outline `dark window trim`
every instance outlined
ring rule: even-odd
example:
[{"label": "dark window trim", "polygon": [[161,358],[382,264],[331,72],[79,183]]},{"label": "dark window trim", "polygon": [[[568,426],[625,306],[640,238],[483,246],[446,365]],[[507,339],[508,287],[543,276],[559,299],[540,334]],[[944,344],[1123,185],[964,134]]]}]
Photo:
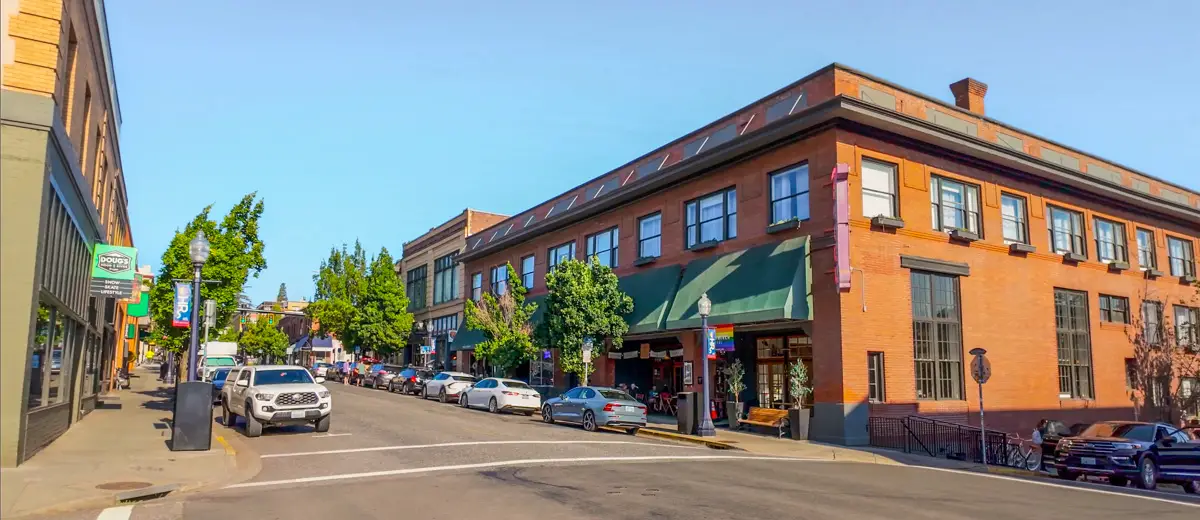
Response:
[{"label": "dark window trim", "polygon": [[[482,296],[482,292],[483,280],[482,271],[472,273],[471,278],[471,299],[474,301],[480,301]],[[479,285],[474,285],[477,280]]]},{"label": "dark window trim", "polygon": [[619,226],[614,226],[604,230],[585,236],[585,249],[589,263],[592,255],[599,256],[600,252],[595,250],[595,242],[598,237],[605,234],[609,234],[610,246],[606,252],[608,256],[609,267],[614,269],[619,266]]},{"label": "dark window trim", "polygon": [[[917,318],[914,303],[910,313],[914,328],[914,336],[911,341],[914,358],[914,375],[917,370],[916,364],[920,362],[933,362],[932,385],[932,396],[916,398],[923,401],[946,400],[944,401],[965,400],[965,365],[963,353],[965,346],[963,331],[961,284],[961,279],[957,276],[934,272],[911,271],[910,276],[910,296],[915,289],[911,288],[917,276],[928,276],[930,283],[930,299],[931,315],[927,318]],[[945,318],[940,319],[935,316],[934,309],[935,279],[940,277],[952,278],[955,309],[956,313],[952,320]],[[938,343],[942,340],[938,324],[957,324],[957,349],[949,349],[957,355],[957,359],[951,358],[943,359],[938,352]],[[918,359],[915,327],[918,321],[931,324],[930,354],[933,356],[929,359]],[[957,388],[953,388],[950,396],[941,396],[941,383],[946,379],[939,369],[939,363],[958,363]],[[950,376],[951,382],[955,379]]]},{"label": "dark window trim", "polygon": [[[1102,322],[1122,324],[1130,324],[1129,307],[1129,300],[1127,297],[1104,294],[1099,294],[1099,301],[1100,317]],[[1113,301],[1120,301],[1124,308],[1120,312],[1123,317],[1121,320],[1113,320],[1114,310],[1112,306]]]},{"label": "dark window trim", "polygon": [[[637,219],[638,245],[638,258],[651,258],[644,253],[643,244],[649,240],[658,239],[659,246],[658,247],[659,252],[652,257],[660,257],[662,253],[662,211],[657,211],[650,214],[645,215]],[[646,237],[642,236],[642,222],[653,217],[658,217],[659,225],[659,230],[657,235]]]},{"label": "dark window trim", "polygon": [[406,271],[406,295],[409,299],[409,309],[414,310],[423,309],[427,307],[428,295],[428,275],[427,264],[423,264]]},{"label": "dark window trim", "polygon": [[[1091,400],[1095,398],[1094,361],[1093,347],[1091,341],[1090,312],[1087,292],[1054,287],[1055,301],[1056,352],[1060,395],[1069,394],[1072,399]],[[1061,326],[1062,319],[1067,319],[1059,314],[1060,306],[1058,300],[1059,294],[1068,295],[1082,304],[1083,328],[1079,329]],[[1064,346],[1062,342],[1063,338],[1069,336],[1076,340],[1075,334],[1082,334],[1086,342],[1086,365],[1082,364],[1080,359],[1075,356],[1079,347],[1074,343]],[[1087,371],[1088,383],[1087,388],[1080,388],[1078,374],[1072,370],[1085,367]],[[1068,370],[1067,383],[1071,386],[1067,391],[1063,390],[1063,368]],[[1063,351],[1070,351],[1071,358],[1064,366]],[[1072,302],[1064,302],[1069,307]]]},{"label": "dark window trim", "polygon": [[552,261],[554,252],[563,247],[569,245],[571,250],[567,259],[577,259],[577,251],[575,245],[576,240],[571,240],[548,248],[547,253],[547,276],[560,262],[556,262]]},{"label": "dark window trim", "polygon": [[[1028,198],[1023,196],[1008,192],[1001,191],[1001,235],[1004,242],[1009,244],[1014,243],[1031,244],[1029,229],[1029,209]],[[1018,231],[1021,236],[1018,240],[1014,240],[1004,237],[1003,228],[1003,222],[1007,220],[1004,215],[1003,210],[1004,206],[1003,202],[1004,196],[1021,201],[1021,215],[1017,216],[1018,220],[1015,222],[1018,226]]]},{"label": "dark window trim", "polygon": [[504,276],[503,283],[503,289],[507,292],[508,283],[507,263],[491,267],[489,275],[489,281],[492,294],[498,296],[504,294],[501,290],[501,286],[498,279],[498,274],[502,272]]},{"label": "dark window trim", "polygon": [[[685,247],[689,249],[696,245],[711,242],[721,242],[737,238],[737,223],[730,227],[730,216],[737,217],[736,208],[733,212],[729,211],[730,193],[733,197],[733,201],[737,202],[737,186],[733,185],[719,190],[713,191],[683,202],[683,235]],[[722,198],[723,215],[718,219],[716,218],[705,221],[701,220],[699,201],[720,194]],[[711,222],[718,220],[722,221],[722,238],[708,241],[702,240],[701,228],[704,223]],[[695,225],[688,225],[689,212],[688,207],[695,203]],[[696,243],[689,243],[688,230],[694,226],[696,230]]]},{"label": "dark window trim", "polygon": [[[1189,239],[1170,235],[1165,235],[1168,257],[1168,268],[1171,276],[1176,276],[1180,277],[1189,276],[1196,277],[1195,249],[1193,241]],[[1184,245],[1185,253],[1189,256],[1181,257],[1172,256],[1171,247],[1172,241],[1178,242]],[[1182,272],[1176,272],[1173,260],[1180,260],[1182,264]]]},{"label": "dark window trim", "polygon": [[[947,232],[959,229],[977,234],[981,239],[983,237],[982,206],[982,190],[981,186],[949,177],[931,173],[930,177],[931,189],[931,205],[931,210],[934,221],[934,232]],[[963,222],[966,227],[956,228],[948,228],[944,220],[945,208],[941,195],[943,184],[947,182],[963,186],[963,208],[958,210],[963,213]],[[969,194],[972,189],[975,195],[976,211],[969,210]],[[974,220],[975,230],[971,229],[971,220]]]},{"label": "dark window trim", "polygon": [[[457,250],[434,260],[434,292],[433,304],[436,305],[454,300],[457,292],[457,265],[456,258],[459,252]],[[450,280],[447,293],[442,294],[443,298],[440,301],[437,297],[440,286],[440,276],[449,271]]]},{"label": "dark window trim", "polygon": [[[811,198],[806,206],[806,215],[803,219],[799,217],[799,208],[795,207],[796,199],[802,195],[810,195],[811,174],[809,162],[807,160],[767,173],[769,203],[768,211],[769,215],[769,225],[793,219],[801,221],[811,220]],[[796,178],[793,194],[777,198],[774,192],[774,180],[776,176],[791,174]],[[776,204],[783,201],[790,201],[793,205],[797,215],[783,220],[775,214]],[[806,175],[798,175],[802,168]]]},{"label": "dark window trim", "polygon": [[[876,351],[867,351],[868,369],[868,398],[869,402],[881,403],[886,402],[887,398],[886,385],[886,364],[884,352]],[[872,387],[874,387],[876,395],[872,395]],[[878,367],[874,366],[877,359]]]},{"label": "dark window trim", "polygon": [[[1046,218],[1049,231],[1049,246],[1051,251],[1057,254],[1067,254],[1071,253],[1081,255],[1086,259],[1088,249],[1086,245],[1087,238],[1086,231],[1085,215],[1083,212],[1066,208],[1065,207],[1048,204]],[[1053,213],[1055,210],[1062,211],[1072,215],[1078,216],[1079,228],[1070,230],[1066,232],[1070,239],[1070,246],[1067,252],[1060,251],[1055,244],[1055,234],[1063,232],[1057,231],[1054,225]],[[1074,219],[1070,221],[1074,224]]]},{"label": "dark window trim", "polygon": [[[1095,244],[1097,256],[1097,260],[1103,263],[1118,262],[1128,262],[1128,243],[1126,235],[1126,228],[1124,223],[1114,220],[1097,216],[1093,216],[1093,240]],[[1100,224],[1107,224],[1113,226],[1114,232],[1114,241],[1111,243],[1113,248],[1114,258],[1108,259],[1103,258],[1101,246],[1110,242],[1101,240],[1099,229]]]},{"label": "dark window trim", "polygon": [[929,258],[905,255],[901,255],[900,259],[902,268],[959,276],[970,276],[970,266],[966,263],[953,262]]},{"label": "dark window trim", "polygon": [[[521,274],[520,272],[521,279],[521,283],[526,290],[532,289],[536,281],[535,275],[536,273],[536,253],[531,253],[520,258]],[[532,260],[531,270],[527,272],[525,270],[525,264],[526,260]],[[526,277],[528,276],[530,281],[526,285]]]},{"label": "dark window trim", "polygon": [[[1157,250],[1156,239],[1154,230],[1142,227],[1135,227],[1135,238],[1138,248],[1138,253],[1139,267],[1142,271],[1157,269]],[[1138,239],[1141,232],[1149,233],[1149,249],[1144,251],[1141,246],[1141,241]],[[1145,251],[1149,253],[1149,263],[1147,264],[1142,262],[1141,253]]]}]

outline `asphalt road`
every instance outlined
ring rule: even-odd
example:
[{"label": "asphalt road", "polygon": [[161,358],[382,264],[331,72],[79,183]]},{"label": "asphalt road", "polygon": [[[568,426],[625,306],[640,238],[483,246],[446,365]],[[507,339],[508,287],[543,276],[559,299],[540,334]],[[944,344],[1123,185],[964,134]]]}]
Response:
[{"label": "asphalt road", "polygon": [[[81,512],[56,519],[153,520],[352,518],[358,519],[565,518],[575,519],[820,518],[889,519],[903,518],[946,519],[1122,518],[1189,519],[1200,518],[1200,505],[1168,498],[1136,496],[1101,488],[1065,487],[1050,482],[1026,481],[924,468],[778,458],[674,444],[609,432],[589,434],[575,427],[542,424],[537,416],[494,415],[380,391],[334,385],[334,421],[329,434],[317,434],[306,428],[270,431],[258,439],[242,439],[237,443],[260,453],[262,469],[254,478],[221,490],[147,503],[124,509]],[[241,435],[240,425],[228,435]]]}]

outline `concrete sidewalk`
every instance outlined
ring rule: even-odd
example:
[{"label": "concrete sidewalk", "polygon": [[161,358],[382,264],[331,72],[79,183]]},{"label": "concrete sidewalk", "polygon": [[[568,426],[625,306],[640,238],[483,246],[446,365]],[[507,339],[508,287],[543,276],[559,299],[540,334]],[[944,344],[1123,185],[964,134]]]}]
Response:
[{"label": "concrete sidewalk", "polygon": [[169,450],[170,424],[173,404],[172,387],[156,380],[157,369],[136,369],[129,388],[102,398],[104,403],[44,450],[19,467],[0,471],[0,517],[9,518],[83,508],[113,505],[132,495],[154,493],[178,493],[210,488],[250,478],[258,471],[257,458],[238,441],[220,437],[221,429],[214,427],[212,450],[205,452],[173,452]]}]

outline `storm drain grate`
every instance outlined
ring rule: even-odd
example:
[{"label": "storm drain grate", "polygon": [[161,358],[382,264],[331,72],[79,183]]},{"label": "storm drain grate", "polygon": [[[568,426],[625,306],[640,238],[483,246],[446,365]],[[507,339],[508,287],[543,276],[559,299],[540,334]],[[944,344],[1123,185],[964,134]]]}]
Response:
[{"label": "storm drain grate", "polygon": [[124,481],[118,481],[101,484],[96,486],[97,489],[115,491],[124,491],[140,489],[152,486],[152,484],[148,482]]}]

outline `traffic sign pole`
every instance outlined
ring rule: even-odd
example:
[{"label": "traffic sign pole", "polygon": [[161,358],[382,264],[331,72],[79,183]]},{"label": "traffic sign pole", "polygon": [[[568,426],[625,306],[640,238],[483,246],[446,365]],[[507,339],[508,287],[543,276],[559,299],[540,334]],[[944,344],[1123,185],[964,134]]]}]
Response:
[{"label": "traffic sign pole", "polygon": [[981,442],[981,459],[985,469],[988,463],[987,454],[987,444],[984,411],[984,406],[983,385],[990,377],[990,363],[985,356],[986,350],[982,348],[974,348],[969,353],[975,356],[971,365],[971,372],[978,385],[980,422]]}]

